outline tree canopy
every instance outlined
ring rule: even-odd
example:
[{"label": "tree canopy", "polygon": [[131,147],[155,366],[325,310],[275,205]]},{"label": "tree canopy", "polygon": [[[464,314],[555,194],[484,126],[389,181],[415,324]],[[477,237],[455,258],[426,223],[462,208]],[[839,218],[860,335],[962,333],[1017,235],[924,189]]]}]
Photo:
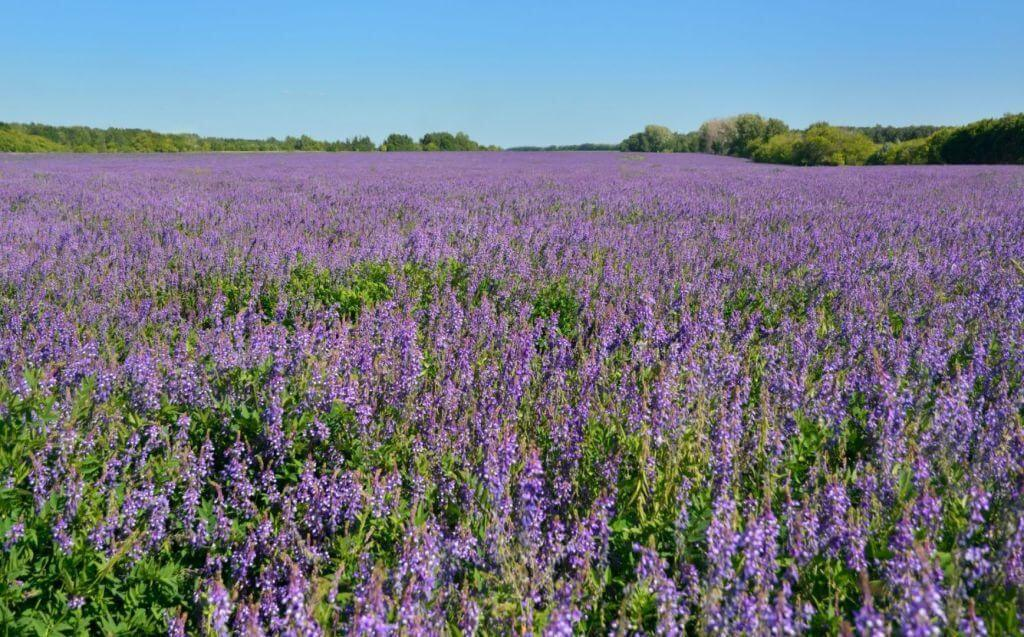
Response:
[{"label": "tree canopy", "polygon": [[383,151],[393,152],[400,151],[413,151],[420,150],[420,146],[413,138],[408,135],[396,133],[391,133],[381,145],[380,149]]},{"label": "tree canopy", "polygon": [[29,134],[19,130],[0,128],[0,152],[52,152],[66,150],[61,145],[43,137]]},{"label": "tree canopy", "polygon": [[826,123],[816,123],[802,133],[784,133],[773,136],[753,149],[752,156],[755,161],[801,165],[863,165],[876,150],[876,145],[864,134],[832,126]]},{"label": "tree canopy", "polygon": [[454,134],[447,132],[432,132],[424,135],[420,140],[420,145],[423,150],[430,151],[466,151],[487,150],[472,139],[464,132],[458,132]]}]

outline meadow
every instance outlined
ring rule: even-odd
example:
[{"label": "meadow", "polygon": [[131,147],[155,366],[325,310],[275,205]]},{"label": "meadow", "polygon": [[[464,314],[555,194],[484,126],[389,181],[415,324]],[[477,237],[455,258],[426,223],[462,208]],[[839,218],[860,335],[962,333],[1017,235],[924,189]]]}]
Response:
[{"label": "meadow", "polygon": [[1024,621],[1024,166],[784,167],[704,154],[481,153],[0,157],[0,631],[11,634],[558,635],[1020,634]]}]

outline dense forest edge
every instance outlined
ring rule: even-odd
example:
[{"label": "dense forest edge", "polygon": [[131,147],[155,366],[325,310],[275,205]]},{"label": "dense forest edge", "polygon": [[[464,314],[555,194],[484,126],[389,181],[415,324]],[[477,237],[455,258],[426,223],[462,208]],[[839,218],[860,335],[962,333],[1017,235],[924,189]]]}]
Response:
[{"label": "dense forest edge", "polygon": [[[1024,164],[1024,113],[980,120],[957,128],[926,125],[853,127],[816,123],[805,129],[792,129],[782,120],[751,113],[708,120],[695,131],[680,133],[660,125],[650,125],[619,143],[588,143],[571,145],[521,146],[507,149],[514,151],[606,151],[645,152],[699,152],[748,158],[758,162],[797,165],[972,164]],[[100,128],[0,122],[0,152],[75,152],[92,153],[316,151],[322,152],[419,151],[482,151],[501,150],[498,146],[480,144],[462,132],[430,132],[417,140],[407,134],[393,133],[377,146],[367,135],[332,141],[317,140],[309,136],[257,139],[205,137],[189,133],[160,133],[144,129]]]},{"label": "dense forest edge", "polygon": [[620,143],[620,150],[631,152],[701,152],[749,158],[757,162],[798,165],[968,164],[1024,164],[1024,113],[980,120],[960,127],[914,126],[880,126],[864,127],[834,126],[824,122],[815,123],[803,130],[790,129],[782,120],[751,114],[708,120],[696,131],[680,134],[663,126],[651,125]]}]

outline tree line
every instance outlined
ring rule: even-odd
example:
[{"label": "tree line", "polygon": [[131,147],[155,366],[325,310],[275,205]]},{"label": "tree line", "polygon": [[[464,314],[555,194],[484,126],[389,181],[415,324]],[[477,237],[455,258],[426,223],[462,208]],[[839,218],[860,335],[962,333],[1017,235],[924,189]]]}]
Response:
[{"label": "tree line", "polygon": [[357,136],[343,140],[329,141],[315,139],[307,135],[277,139],[272,137],[260,140],[233,138],[205,137],[189,133],[160,133],[143,129],[108,128],[104,129],[81,126],[55,126],[35,123],[25,124],[0,122],[0,152],[68,152],[95,153],[206,152],[229,151],[243,152],[286,151],[355,152],[384,151],[454,151],[499,150],[496,146],[485,146],[471,139],[466,133],[434,132],[425,134],[417,141],[408,135],[393,133],[378,147],[368,136]]},{"label": "tree line", "polygon": [[513,151],[549,151],[615,151],[620,150],[620,144],[610,143],[585,143],[581,144],[539,146],[519,146],[507,148],[506,150]]},{"label": "tree line", "polygon": [[943,164],[1024,163],[1024,113],[982,120],[958,127],[944,127],[920,125],[899,127],[878,125],[871,127],[834,126],[822,121],[801,130],[791,129],[779,119],[747,114],[709,120],[696,131],[685,133],[674,132],[663,126],[651,125],[621,141],[620,150],[630,152],[700,152],[745,157],[760,162],[798,165]]},{"label": "tree line", "polygon": [[[855,127],[815,123],[805,129],[792,129],[781,120],[750,113],[705,121],[696,131],[680,133],[663,126],[650,125],[617,144],[585,144],[539,147],[526,146],[509,149],[564,151],[617,150],[632,152],[698,152],[745,157],[758,162],[813,165],[1024,163],[1024,113],[982,120],[956,128],[923,125]],[[495,146],[483,146],[463,132],[428,132],[418,140],[406,134],[392,133],[378,146],[367,135],[332,141],[318,140],[306,135],[297,137],[254,139],[205,137],[189,133],[159,133],[144,129],[100,128],[35,124],[0,123],[0,152],[41,152],[144,153],[153,152],[280,151],[361,152],[462,151],[501,150]]]}]

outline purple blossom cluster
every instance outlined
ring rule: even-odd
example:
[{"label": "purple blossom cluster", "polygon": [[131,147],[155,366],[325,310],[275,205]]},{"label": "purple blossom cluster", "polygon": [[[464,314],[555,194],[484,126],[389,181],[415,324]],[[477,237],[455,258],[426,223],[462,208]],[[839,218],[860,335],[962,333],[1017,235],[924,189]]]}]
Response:
[{"label": "purple blossom cluster", "polygon": [[19,631],[244,635],[703,634],[1009,635],[1024,630],[1024,189],[1021,167],[960,166],[798,169],[699,155],[457,154],[351,156],[6,157],[0,161],[0,622]]}]

